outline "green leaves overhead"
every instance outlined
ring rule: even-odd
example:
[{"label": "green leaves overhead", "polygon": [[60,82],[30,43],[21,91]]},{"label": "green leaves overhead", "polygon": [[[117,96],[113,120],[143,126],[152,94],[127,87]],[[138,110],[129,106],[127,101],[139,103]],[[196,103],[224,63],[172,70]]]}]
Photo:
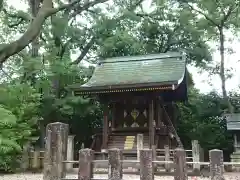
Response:
[{"label": "green leaves overhead", "polygon": [[[209,40],[213,40],[218,42],[218,49],[220,57],[220,63],[217,62],[216,68],[214,70],[221,80],[222,94],[225,100],[228,104],[228,111],[231,113],[235,112],[232,105],[231,105],[226,88],[226,83],[227,79],[231,76],[225,66],[226,62],[225,55],[230,52],[225,46],[225,42],[231,40],[226,33],[227,31],[233,34],[239,31],[239,25],[238,20],[240,16],[240,1],[236,0],[232,1],[228,0],[208,1],[206,0],[186,1],[180,0],[179,2],[181,5],[182,11],[186,9],[194,15],[199,17],[196,20],[196,26],[204,32],[205,39]],[[210,64],[207,69],[212,69]]]},{"label": "green leaves overhead", "polygon": [[[99,55],[105,57],[119,56],[127,54],[142,54],[184,50],[188,55],[188,62],[200,67],[205,67],[207,63],[212,60],[208,45],[207,44],[204,37],[205,32],[196,26],[195,20],[196,18],[190,11],[181,9],[175,4],[164,1],[160,1],[155,4],[155,6],[150,13],[140,10],[134,11],[128,11],[124,21],[119,21],[114,29],[108,29],[105,39],[99,42],[100,48]],[[118,53],[114,53],[118,49]],[[106,55],[108,51],[110,55]]]},{"label": "green leaves overhead", "polygon": [[144,54],[143,49],[142,47],[145,46],[141,43],[139,43],[137,38],[135,38],[127,33],[126,31],[119,31],[111,37],[108,38],[104,40],[103,46],[101,46],[99,50],[100,54],[99,55],[104,58],[109,57],[125,56],[128,55]]},{"label": "green leaves overhead", "polygon": [[0,12],[2,10],[3,4],[3,0],[0,0]]}]

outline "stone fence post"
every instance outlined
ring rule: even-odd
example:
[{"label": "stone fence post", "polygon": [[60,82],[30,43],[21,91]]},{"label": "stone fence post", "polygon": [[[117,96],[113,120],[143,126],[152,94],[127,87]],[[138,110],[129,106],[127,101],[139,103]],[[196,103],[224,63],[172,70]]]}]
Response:
[{"label": "stone fence post", "polygon": [[57,123],[52,123],[47,125],[46,132],[46,144],[44,162],[43,180],[60,180],[66,176],[66,167],[63,162],[64,161],[66,160],[67,156],[67,144],[69,127],[67,124],[56,122]]},{"label": "stone fence post", "polygon": [[140,151],[140,180],[154,180],[153,161],[152,163],[153,159],[153,153],[152,149],[143,149],[141,150]]},{"label": "stone fence post", "polygon": [[[67,151],[67,160],[69,161],[73,161],[74,157],[74,137],[76,136],[72,135],[69,135],[68,138],[68,143],[67,148],[68,146]],[[67,172],[69,172],[73,171],[73,164],[71,163],[67,163],[66,166]]]},{"label": "stone fence post", "polygon": [[[193,140],[192,143],[192,152],[193,162],[200,162],[200,146],[198,140]],[[197,163],[193,164],[193,171],[196,172],[200,172],[200,164],[195,164]]]},{"label": "stone fence post", "polygon": [[174,157],[174,180],[186,180],[188,179],[187,175],[186,158],[186,154],[185,150],[181,148],[177,148],[176,150],[175,148]]},{"label": "stone fence post", "polygon": [[34,151],[33,152],[33,156],[31,160],[32,168],[35,172],[36,171],[39,170],[40,166],[40,162],[41,163],[39,158],[40,156],[40,151],[36,150]]},{"label": "stone fence post", "polygon": [[108,169],[109,169],[108,175],[108,179],[111,180],[122,180],[123,175],[122,166],[122,162],[121,162],[123,158],[122,153],[123,152],[119,149],[115,148],[113,149],[109,149],[108,152],[108,158],[109,164],[107,165],[109,165]]},{"label": "stone fence post", "polygon": [[91,180],[89,179],[93,178],[93,165],[92,161],[94,160],[94,151],[90,149],[81,149],[79,152],[79,165],[78,180]]},{"label": "stone fence post", "polygon": [[214,149],[215,150],[211,150],[209,151],[210,165],[210,174],[211,180],[222,180],[224,179],[223,174],[224,170],[223,159],[223,152],[222,150]]},{"label": "stone fence post", "polygon": [[20,166],[22,171],[25,171],[29,169],[29,164],[30,166],[29,159],[29,154],[30,144],[28,141],[23,147],[22,159],[21,164]]}]

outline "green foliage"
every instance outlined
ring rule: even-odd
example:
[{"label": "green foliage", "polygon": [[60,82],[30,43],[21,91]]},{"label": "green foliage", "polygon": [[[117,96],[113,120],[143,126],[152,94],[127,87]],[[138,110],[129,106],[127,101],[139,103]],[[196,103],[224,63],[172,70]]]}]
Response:
[{"label": "green foliage", "polygon": [[3,0],[0,0],[0,11],[2,9],[3,5]]},{"label": "green foliage", "polygon": [[104,57],[145,54],[150,53],[160,53],[170,51],[175,51],[184,50],[187,54],[188,63],[191,63],[199,67],[205,67],[208,63],[212,61],[211,55],[209,49],[210,49],[203,38],[204,32],[198,29],[194,23],[195,19],[189,11],[176,8],[165,1],[161,1],[161,5],[157,5],[151,13],[147,13],[144,11],[140,11],[136,12],[128,11],[125,14],[126,21],[118,21],[115,27],[107,28],[105,38],[98,42],[100,47],[98,52],[99,56]]},{"label": "green foliage", "polygon": [[[195,89],[190,89],[189,94],[189,102],[187,105],[179,104],[180,110],[180,118],[178,126],[178,131],[180,135],[185,142],[186,143],[191,141],[188,140],[194,139],[199,140],[200,144],[205,150],[209,150],[215,148],[224,149],[222,150],[227,150],[231,149],[233,145],[232,138],[231,134],[226,130],[226,121],[223,117],[224,109],[228,107],[220,96],[213,92],[207,95],[201,94]],[[188,146],[191,144],[185,144]]]},{"label": "green foliage", "polygon": [[[0,171],[12,171],[15,166],[15,168],[18,166],[17,161],[18,163],[17,158],[18,158],[21,152],[21,146],[19,142],[19,140],[21,140],[24,135],[26,135],[27,131],[24,126],[28,124],[18,124],[18,122],[16,116],[12,114],[12,112],[0,106],[0,116],[1,117],[0,126]],[[21,128],[21,129],[18,128],[22,127]]]},{"label": "green foliage", "polygon": [[227,41],[231,42],[231,40],[226,33],[227,31],[233,34],[239,32],[239,22],[238,20],[240,16],[240,2],[237,0],[223,0],[213,1],[199,0],[191,1],[179,0],[181,9],[190,13],[190,16],[195,16],[199,18],[195,19],[196,27],[200,30],[204,32],[203,37],[208,40],[212,40],[217,41],[218,45],[218,50],[220,57],[220,62],[215,62],[215,65],[211,66],[213,64],[208,64],[207,68],[212,73],[219,75],[221,82],[222,94],[225,100],[228,105],[228,111],[233,114],[234,109],[231,103],[230,103],[226,88],[226,81],[233,76],[232,75],[231,71],[225,67],[226,62],[225,61],[225,57],[226,53],[232,53],[232,49],[230,47],[229,49],[224,46],[226,46],[225,42]]},{"label": "green foliage", "polygon": [[0,124],[0,171],[13,171],[19,167],[19,160],[21,153],[22,147],[34,131],[34,126],[38,120],[39,116],[38,115],[39,98],[40,98],[38,93],[36,93],[34,89],[27,85],[19,84],[7,84],[9,85],[0,86],[0,96],[1,94],[0,103],[0,115],[1,119]]}]

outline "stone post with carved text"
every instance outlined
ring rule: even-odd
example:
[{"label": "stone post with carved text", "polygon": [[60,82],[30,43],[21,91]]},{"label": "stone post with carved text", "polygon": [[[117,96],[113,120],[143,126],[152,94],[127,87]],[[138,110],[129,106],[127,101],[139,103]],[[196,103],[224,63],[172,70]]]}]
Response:
[{"label": "stone post with carved text", "polygon": [[62,161],[66,161],[67,157],[67,146],[68,138],[69,126],[66,124],[58,122],[55,123],[52,123],[47,125],[46,130],[46,147],[44,161],[44,165],[43,180],[60,180],[64,177],[66,176],[66,167]]}]

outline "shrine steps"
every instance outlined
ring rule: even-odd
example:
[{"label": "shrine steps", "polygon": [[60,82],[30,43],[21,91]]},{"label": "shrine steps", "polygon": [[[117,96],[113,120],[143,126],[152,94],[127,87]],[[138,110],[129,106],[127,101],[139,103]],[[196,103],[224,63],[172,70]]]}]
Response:
[{"label": "shrine steps", "polygon": [[[110,134],[108,137],[107,149],[103,149],[99,152],[95,152],[95,159],[98,160],[107,159],[108,155],[108,150],[110,149],[117,148],[122,150],[123,154],[123,159],[130,160],[136,160],[137,158],[137,133],[135,136],[133,133],[129,135],[125,135],[127,134],[116,132],[118,133]],[[148,134],[144,134],[143,139],[143,148],[149,148],[149,138]]]},{"label": "shrine steps", "polygon": [[[137,150],[137,135],[110,135],[108,141],[108,149],[117,148],[124,150]],[[143,146],[144,148],[148,148],[149,146],[149,136],[145,135],[144,138],[143,142]]]}]

